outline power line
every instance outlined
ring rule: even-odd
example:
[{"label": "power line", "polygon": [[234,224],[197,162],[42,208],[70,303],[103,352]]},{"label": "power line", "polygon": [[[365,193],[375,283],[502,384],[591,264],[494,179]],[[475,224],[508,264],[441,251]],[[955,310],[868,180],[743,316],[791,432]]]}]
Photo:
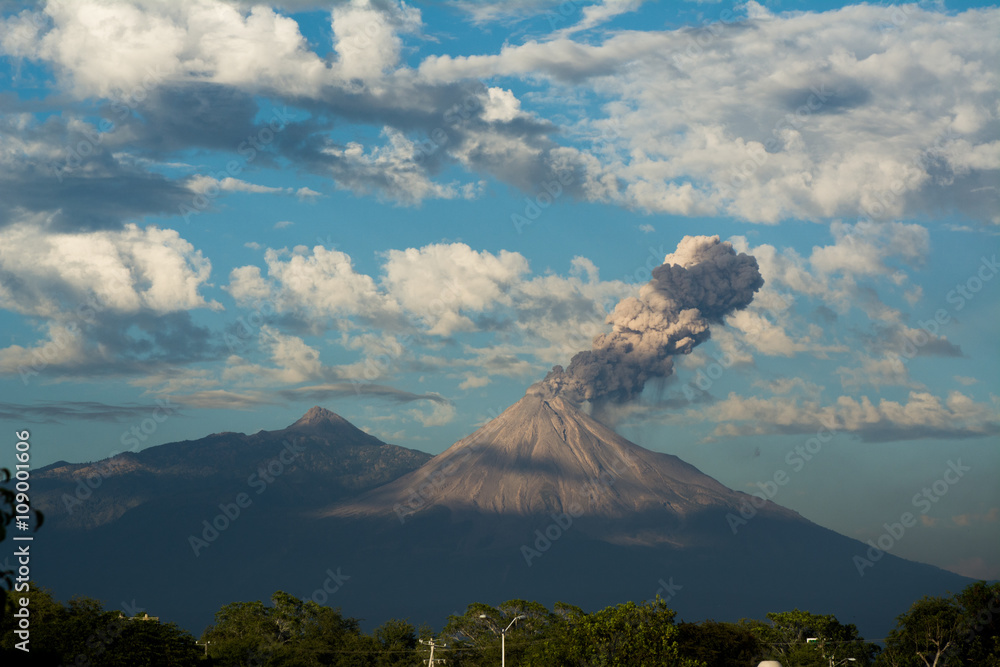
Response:
[{"label": "power line", "polygon": [[[433,667],[436,665],[434,654],[435,648],[447,649],[447,645],[436,645],[433,637],[427,641],[419,640],[419,643],[430,646],[430,654],[428,660],[425,661],[429,667]],[[445,663],[446,659],[438,658],[437,663]]]}]

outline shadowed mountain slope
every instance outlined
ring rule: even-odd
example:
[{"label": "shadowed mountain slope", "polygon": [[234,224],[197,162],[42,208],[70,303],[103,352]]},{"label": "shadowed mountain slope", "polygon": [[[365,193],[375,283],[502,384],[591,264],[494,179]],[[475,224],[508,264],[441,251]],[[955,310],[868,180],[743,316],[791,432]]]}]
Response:
[{"label": "shadowed mountain slope", "polygon": [[[819,526],[771,502],[754,508],[748,495],[731,490],[673,456],[649,451],[619,436],[566,401],[531,391],[505,412],[435,458],[380,443],[332,414],[312,411],[286,430],[252,435],[227,434],[154,448],[128,457],[131,472],[113,479],[138,485],[140,472],[146,500],[114,518],[74,526],[68,522],[45,528],[46,545],[33,560],[33,575],[60,595],[83,594],[136,605],[199,633],[223,603],[268,598],[276,589],[342,609],[373,627],[391,617],[439,625],[473,601],[495,603],[516,598],[537,600],[549,606],[560,600],[593,610],[628,600],[640,601],[662,595],[684,620],[762,618],[768,612],[797,608],[836,615],[843,623],[855,623],[868,639],[882,638],[897,616],[919,597],[961,590],[969,580],[942,570],[886,554],[860,573],[853,558],[867,554],[868,546]],[[305,449],[257,495],[247,479],[281,454],[285,441]],[[60,464],[45,474],[70,482],[86,471]],[[248,493],[252,504],[236,508],[237,493]],[[114,486],[109,479],[89,503]],[[732,521],[753,507],[744,523]],[[170,493],[182,479],[184,493]]]},{"label": "shadowed mountain slope", "polygon": [[126,452],[98,462],[74,464],[59,462],[40,469],[33,474],[34,502],[45,514],[48,527],[63,529],[92,529],[120,519],[125,513],[150,504],[176,506],[226,500],[243,491],[253,495],[269,487],[290,503],[325,503],[367,490],[412,470],[431,458],[429,454],[384,443],[359,429],[339,415],[316,406],[289,427],[275,431],[260,431],[251,435],[230,432],[214,434],[197,440],[163,444],[134,453]]}]

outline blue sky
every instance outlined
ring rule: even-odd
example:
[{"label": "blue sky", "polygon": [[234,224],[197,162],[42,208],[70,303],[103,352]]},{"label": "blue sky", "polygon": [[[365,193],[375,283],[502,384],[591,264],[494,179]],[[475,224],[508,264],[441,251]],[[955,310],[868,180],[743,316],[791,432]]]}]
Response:
[{"label": "blue sky", "polygon": [[[906,510],[921,517],[892,552],[975,577],[1000,578],[998,324],[999,8],[979,3],[922,4],[562,2],[292,2],[272,6],[210,0],[163,2],[0,2],[0,323],[0,410],[9,428],[33,430],[34,464],[101,459],[115,452],[220,432],[281,428],[318,403],[390,442],[437,453],[521,397],[525,388],[612,328],[605,317],[640,287],[686,236],[715,236],[756,258],[765,283],[749,307],[712,326],[712,338],[676,360],[673,376],[650,383],[639,399],[604,407],[600,416],[644,447],[677,454],[731,487],[751,492],[784,470],[790,477],[773,498],[818,523],[862,540],[875,539]],[[929,505],[914,501],[958,460],[970,469]],[[834,434],[806,460],[795,453],[823,428]]]}]

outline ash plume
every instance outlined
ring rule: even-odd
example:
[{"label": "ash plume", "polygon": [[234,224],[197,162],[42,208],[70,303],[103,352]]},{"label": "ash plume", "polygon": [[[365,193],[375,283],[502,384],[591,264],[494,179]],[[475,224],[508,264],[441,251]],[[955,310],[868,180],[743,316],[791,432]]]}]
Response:
[{"label": "ash plume", "polygon": [[529,392],[561,397],[572,402],[623,402],[638,396],[649,379],[667,377],[673,373],[673,355],[690,353],[694,347],[710,337],[710,323],[721,323],[723,316],[746,307],[763,284],[756,259],[744,253],[737,254],[730,243],[720,241],[718,236],[686,236],[652,273],[652,279],[640,289],[638,298],[630,297],[619,302],[606,321],[613,325],[613,331],[594,338],[592,349],[576,353],[567,368],[556,365],[544,379],[529,388]]}]

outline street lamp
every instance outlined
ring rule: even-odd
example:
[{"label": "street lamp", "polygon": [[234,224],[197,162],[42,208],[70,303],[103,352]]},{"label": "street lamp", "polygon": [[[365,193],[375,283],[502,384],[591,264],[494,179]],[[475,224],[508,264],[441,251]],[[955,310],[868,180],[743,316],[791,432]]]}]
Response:
[{"label": "street lamp", "polygon": [[[501,666],[505,667],[505,637],[506,633],[516,622],[516,621],[527,617],[524,615],[519,615],[514,618],[506,628],[501,631],[502,647],[502,659]],[[479,617],[483,619],[488,619],[489,617],[485,614],[481,614]]]},{"label": "street lamp", "polygon": [[837,667],[844,664],[848,662],[854,662],[857,660],[854,658],[847,658],[838,662],[834,665],[834,659],[832,656],[830,659],[830,667]]}]

